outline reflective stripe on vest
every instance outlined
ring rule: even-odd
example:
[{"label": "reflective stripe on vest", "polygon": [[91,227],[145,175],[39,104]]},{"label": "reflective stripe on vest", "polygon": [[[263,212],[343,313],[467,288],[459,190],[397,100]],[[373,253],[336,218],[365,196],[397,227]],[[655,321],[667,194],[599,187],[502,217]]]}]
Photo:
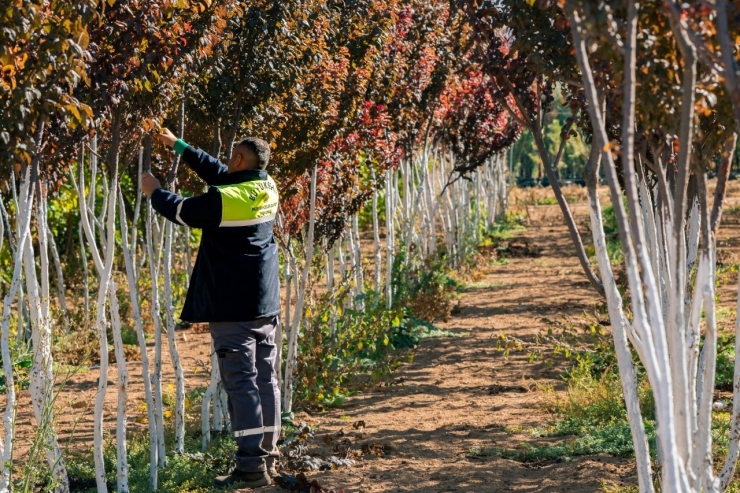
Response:
[{"label": "reflective stripe on vest", "polygon": [[267,180],[259,180],[230,185],[216,186],[222,197],[222,215],[220,227],[236,227],[254,225],[274,220],[278,209],[279,199],[277,188],[272,178],[268,176]]}]

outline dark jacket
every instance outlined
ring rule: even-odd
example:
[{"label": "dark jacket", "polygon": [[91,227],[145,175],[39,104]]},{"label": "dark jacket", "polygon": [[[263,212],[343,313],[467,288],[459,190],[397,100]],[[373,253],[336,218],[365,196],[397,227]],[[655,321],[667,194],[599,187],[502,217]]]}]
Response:
[{"label": "dark jacket", "polygon": [[161,188],[152,193],[151,202],[154,209],[172,222],[202,229],[202,238],[181,318],[190,322],[203,322],[246,321],[278,315],[280,311],[278,252],[273,233],[274,221],[278,206],[278,194],[274,183],[265,170],[246,170],[227,174],[227,167],[203,151],[183,144],[179,146],[183,159],[210,187],[205,194],[190,198],[185,198]]}]

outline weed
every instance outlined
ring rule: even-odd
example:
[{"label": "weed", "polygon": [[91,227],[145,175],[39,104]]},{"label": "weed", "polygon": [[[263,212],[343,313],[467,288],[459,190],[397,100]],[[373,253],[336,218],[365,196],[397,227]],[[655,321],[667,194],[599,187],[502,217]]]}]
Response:
[{"label": "weed", "polygon": [[485,448],[473,447],[469,450],[469,454],[473,457],[483,457],[496,456],[495,450],[490,448]]},{"label": "weed", "polygon": [[[9,340],[11,360],[14,371],[14,383],[20,390],[24,390],[28,388],[29,382],[29,377],[28,372],[33,364],[33,354],[29,344],[19,341],[14,337]],[[7,392],[5,376],[3,372],[0,376],[0,393],[4,394]],[[2,363],[2,359],[0,356],[0,363]]]},{"label": "weed", "polygon": [[717,354],[717,361],[716,368],[715,385],[718,390],[732,391],[733,387],[735,351],[735,347],[734,334],[726,334],[718,333]]},{"label": "weed", "polygon": [[555,197],[543,197],[545,198],[540,198],[535,200],[533,205],[537,206],[548,205],[555,205],[558,203]]},{"label": "weed", "polygon": [[[585,334],[578,333],[573,322],[567,319],[561,322],[548,321],[548,333],[537,340],[551,342],[554,351],[573,362],[573,366],[562,375],[569,385],[565,394],[556,393],[551,386],[541,385],[537,389],[547,397],[545,407],[554,418],[552,422],[542,427],[528,429],[531,436],[561,439],[545,445],[520,444],[517,448],[491,448],[487,454],[525,462],[555,459],[568,460],[575,456],[605,453],[622,457],[630,457],[633,453],[632,439],[613,348],[608,335],[599,324],[591,324]],[[638,392],[646,430],[654,452],[654,406],[649,386],[642,372]],[[521,343],[502,335],[499,342],[503,350],[523,350]]]},{"label": "weed", "polygon": [[511,286],[511,284],[502,282],[476,282],[465,285],[463,289],[464,293],[465,292],[476,290],[495,290],[500,289],[507,288]]},{"label": "weed", "polygon": [[601,484],[600,493],[639,493],[639,486],[623,486],[625,487],[617,486],[610,485],[602,480]]},{"label": "weed", "polygon": [[395,297],[394,306],[406,306],[414,317],[431,322],[448,319],[453,308],[453,303],[462,290],[462,285],[456,278],[452,269],[444,259],[427,259],[419,265],[412,265],[405,262],[403,253],[396,258],[396,269],[394,269],[393,281]]},{"label": "weed", "polygon": [[[197,389],[187,394],[186,420],[185,453],[179,455],[172,452],[167,455],[166,466],[158,470],[158,491],[169,493],[186,491],[196,493],[202,493],[215,491],[212,485],[214,476],[225,472],[229,467],[236,445],[230,434],[215,435],[208,450],[201,452],[200,410],[204,389]],[[152,491],[149,485],[149,472],[150,446],[148,430],[129,432],[128,439],[129,490],[133,493]],[[76,487],[72,491],[89,492],[96,492],[94,476],[92,449],[67,453],[67,469],[71,481]],[[115,489],[116,479],[116,450],[114,440],[106,440],[104,451],[107,475],[106,479],[110,490]],[[165,435],[166,449],[172,451],[174,443],[174,418],[166,420]]]},{"label": "weed", "polygon": [[[618,236],[618,229],[615,211],[612,205],[607,205],[602,208],[603,227],[606,239],[606,246],[607,254],[612,265],[621,264],[624,258],[620,242]],[[593,244],[586,247],[586,252],[589,257],[594,257],[596,254]]]},{"label": "weed", "polygon": [[524,223],[524,217],[514,212],[508,211],[502,220],[484,230],[481,242],[478,247],[483,249],[496,246],[503,240],[507,240],[512,238],[517,234],[526,230]]},{"label": "weed", "polygon": [[135,329],[127,326],[123,326],[121,331],[122,341],[124,345],[131,345],[138,346],[138,338]]}]

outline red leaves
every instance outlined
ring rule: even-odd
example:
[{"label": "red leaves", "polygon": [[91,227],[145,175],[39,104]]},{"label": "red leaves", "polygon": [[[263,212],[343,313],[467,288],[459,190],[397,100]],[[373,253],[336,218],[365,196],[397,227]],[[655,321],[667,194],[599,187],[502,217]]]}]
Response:
[{"label": "red leaves", "polygon": [[466,74],[451,79],[440,98],[440,103],[436,115],[441,122],[441,136],[458,156],[459,161],[469,163],[465,168],[473,169],[482,163],[491,153],[499,151],[511,144],[518,133],[518,127],[512,124],[506,109],[492,97],[496,85],[492,79],[478,70],[470,70]]}]

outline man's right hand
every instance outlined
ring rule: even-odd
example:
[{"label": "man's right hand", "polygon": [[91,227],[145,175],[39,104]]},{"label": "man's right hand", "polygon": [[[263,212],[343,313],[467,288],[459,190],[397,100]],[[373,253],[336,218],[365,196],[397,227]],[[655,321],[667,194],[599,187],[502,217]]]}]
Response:
[{"label": "man's right hand", "polygon": [[160,141],[169,147],[173,147],[178,138],[167,128],[162,128],[160,133],[154,135],[154,138]]}]

